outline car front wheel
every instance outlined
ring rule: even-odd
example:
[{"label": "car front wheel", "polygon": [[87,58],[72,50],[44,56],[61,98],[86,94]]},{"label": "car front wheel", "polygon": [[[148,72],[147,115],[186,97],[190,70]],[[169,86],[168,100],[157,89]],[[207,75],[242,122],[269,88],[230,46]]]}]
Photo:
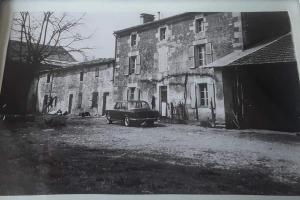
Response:
[{"label": "car front wheel", "polygon": [[127,127],[131,126],[131,122],[129,118],[126,116],[124,120],[124,125]]}]

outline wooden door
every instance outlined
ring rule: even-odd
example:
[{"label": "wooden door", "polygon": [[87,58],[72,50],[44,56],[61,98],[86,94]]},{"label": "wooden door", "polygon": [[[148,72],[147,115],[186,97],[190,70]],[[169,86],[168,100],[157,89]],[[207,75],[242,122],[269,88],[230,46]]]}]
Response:
[{"label": "wooden door", "polygon": [[70,94],[69,97],[68,111],[69,115],[71,113],[72,109],[73,98],[73,94]]},{"label": "wooden door", "polygon": [[110,94],[108,92],[104,92],[103,94],[103,98],[102,111],[102,115],[105,115],[106,109],[107,96]]}]

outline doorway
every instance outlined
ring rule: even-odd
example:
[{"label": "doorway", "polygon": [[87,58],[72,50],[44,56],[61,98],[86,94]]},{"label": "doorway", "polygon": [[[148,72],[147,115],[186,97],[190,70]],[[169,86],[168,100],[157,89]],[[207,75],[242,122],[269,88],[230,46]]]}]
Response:
[{"label": "doorway", "polygon": [[159,108],[161,116],[166,117],[167,117],[167,86],[162,86],[158,87],[161,89],[159,89],[160,93],[160,97]]},{"label": "doorway", "polygon": [[48,99],[48,95],[45,95],[43,101],[42,113],[47,113],[47,109]]},{"label": "doorway", "polygon": [[109,92],[105,92],[103,93],[103,97],[102,112],[102,116],[105,115],[106,109],[107,96],[109,96]]},{"label": "doorway", "polygon": [[69,114],[71,114],[72,109],[73,95],[74,94],[70,94],[69,97],[68,111]]}]

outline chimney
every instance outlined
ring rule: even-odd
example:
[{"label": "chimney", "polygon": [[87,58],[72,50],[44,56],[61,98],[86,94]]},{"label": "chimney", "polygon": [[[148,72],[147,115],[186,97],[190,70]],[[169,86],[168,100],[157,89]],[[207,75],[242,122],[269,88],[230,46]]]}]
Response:
[{"label": "chimney", "polygon": [[143,14],[140,14],[140,16],[142,20],[143,25],[145,23],[146,23],[154,21],[155,18],[154,15],[145,13],[141,13]]}]

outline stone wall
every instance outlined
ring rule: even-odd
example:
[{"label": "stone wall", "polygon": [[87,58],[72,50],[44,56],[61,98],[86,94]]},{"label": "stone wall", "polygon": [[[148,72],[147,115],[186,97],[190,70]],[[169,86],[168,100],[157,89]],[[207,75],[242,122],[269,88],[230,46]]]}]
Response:
[{"label": "stone wall", "polygon": [[[215,76],[213,69],[203,66],[199,67],[195,66],[195,55],[194,50],[196,45],[211,45],[211,53],[206,55],[207,64],[224,56],[242,47],[239,38],[240,34],[235,32],[241,32],[238,13],[194,13],[189,16],[156,24],[149,24],[150,27],[135,31],[139,38],[136,47],[130,47],[130,34],[125,34],[117,35],[117,52],[116,56],[117,66],[115,74],[114,100],[126,99],[127,91],[128,87],[135,87],[139,89],[141,99],[150,102],[152,101],[152,96],[155,96],[156,104],[156,109],[159,110],[159,105],[161,100],[159,86],[167,86],[167,95],[168,103],[178,104],[180,102],[186,102],[189,115],[189,119],[196,119],[196,107],[191,105],[192,100],[195,90],[191,91],[192,85],[204,82],[208,84],[208,89],[209,97],[213,98],[217,118],[221,123],[225,121],[224,112],[224,104],[222,86],[222,76]],[[128,57],[133,53],[140,56],[140,72],[137,74],[127,74]],[[200,120],[206,120],[211,119],[211,111],[209,107],[198,107],[198,116]],[[200,33],[196,33],[195,29],[196,19],[203,18],[204,31]],[[160,28],[165,28],[166,39],[160,41]],[[221,87],[216,90],[216,85]]]},{"label": "stone wall", "polygon": [[[38,97],[39,112],[43,112],[44,96],[47,95],[53,97],[57,97],[57,101],[53,103],[53,107],[48,111],[55,111],[59,109],[64,112],[69,110],[69,101],[70,95],[73,95],[72,102],[71,110],[71,114],[78,114],[82,112],[89,112],[93,115],[102,115],[103,103],[103,97],[104,93],[108,93],[106,101],[106,109],[112,108],[113,104],[112,98],[113,78],[113,63],[100,64],[92,66],[85,66],[77,67],[73,69],[57,70],[52,72],[44,73],[39,74]],[[98,92],[98,96],[97,107],[92,107],[92,96],[93,92]],[[82,102],[79,107],[79,93],[83,94],[82,95]],[[47,75],[51,73],[51,78],[49,83],[47,83]],[[83,72],[83,79],[84,80],[80,81],[80,73]],[[96,73],[97,67],[99,70],[99,75],[100,76],[96,77]]]}]

